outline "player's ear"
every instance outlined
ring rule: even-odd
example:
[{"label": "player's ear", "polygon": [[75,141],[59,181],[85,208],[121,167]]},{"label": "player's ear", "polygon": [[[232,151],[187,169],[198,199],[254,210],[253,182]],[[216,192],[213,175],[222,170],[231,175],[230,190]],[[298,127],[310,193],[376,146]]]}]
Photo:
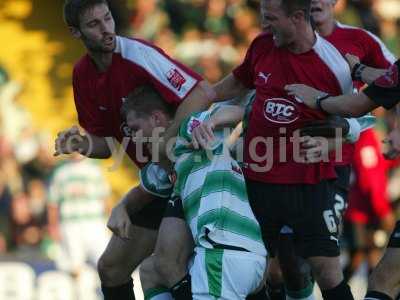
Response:
[{"label": "player's ear", "polygon": [[81,37],[81,33],[79,29],[76,27],[72,26],[68,26],[68,28],[70,32],[74,37],[79,39]]}]

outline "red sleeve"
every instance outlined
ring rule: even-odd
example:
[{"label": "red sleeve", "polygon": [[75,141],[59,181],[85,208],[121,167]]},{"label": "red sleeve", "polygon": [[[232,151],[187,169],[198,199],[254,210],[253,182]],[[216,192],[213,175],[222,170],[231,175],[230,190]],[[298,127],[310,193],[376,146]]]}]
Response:
[{"label": "red sleeve", "polygon": [[255,51],[255,45],[257,38],[256,39],[256,40],[252,42],[252,43],[248,49],[245,57],[242,63],[233,70],[232,72],[235,78],[241,82],[246,88],[253,89],[255,88],[254,83],[254,71]]},{"label": "red sleeve", "polygon": [[81,127],[86,131],[91,134],[101,137],[108,136],[113,136],[107,129],[104,125],[103,116],[100,115],[101,113],[97,107],[93,105],[95,101],[90,101],[89,95],[85,94],[87,90],[84,83],[80,81],[84,78],[83,74],[77,74],[80,72],[79,69],[74,68],[73,75],[73,86],[74,100],[78,117],[78,121]]},{"label": "red sleeve", "polygon": [[395,61],[395,57],[379,38],[371,33],[365,31],[363,41],[363,46],[366,54],[362,62],[367,65],[376,68],[388,69]]},{"label": "red sleeve", "polygon": [[185,83],[185,76],[179,70],[184,70],[186,74],[188,74],[196,80],[196,81],[184,95],[180,95],[173,92],[169,89],[164,86],[157,78],[150,76],[150,79],[154,86],[163,97],[168,103],[178,105],[189,96],[194,89],[195,89],[199,82],[203,81],[203,78],[197,73],[188,67],[181,63],[169,57],[164,53],[166,57],[170,59],[171,63],[172,63],[179,68],[170,69],[168,79],[172,86],[176,87],[178,90],[180,85]]},{"label": "red sleeve", "polygon": [[128,51],[122,53],[123,58],[129,61],[144,72],[147,80],[154,86],[167,102],[177,105],[182,102],[203,79],[200,75],[183,64],[171,58],[161,49],[154,45],[142,40],[135,39],[135,40],[124,41]]},{"label": "red sleeve", "polygon": [[387,181],[386,168],[379,144],[374,132],[372,128],[362,133],[359,141],[357,142],[354,157],[353,167],[356,174],[357,183],[362,194],[367,196],[366,201],[369,201],[374,212],[379,218],[383,218],[391,211],[391,207],[389,201],[387,193]]}]

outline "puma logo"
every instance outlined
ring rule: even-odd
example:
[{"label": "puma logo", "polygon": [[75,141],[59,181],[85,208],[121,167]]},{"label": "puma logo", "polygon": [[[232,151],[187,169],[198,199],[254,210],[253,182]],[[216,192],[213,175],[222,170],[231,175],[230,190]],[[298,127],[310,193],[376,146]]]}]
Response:
[{"label": "puma logo", "polygon": [[265,84],[267,83],[269,78],[271,74],[269,72],[266,76],[263,72],[260,71],[258,74],[258,78],[259,76],[263,81],[264,79],[264,84]]}]

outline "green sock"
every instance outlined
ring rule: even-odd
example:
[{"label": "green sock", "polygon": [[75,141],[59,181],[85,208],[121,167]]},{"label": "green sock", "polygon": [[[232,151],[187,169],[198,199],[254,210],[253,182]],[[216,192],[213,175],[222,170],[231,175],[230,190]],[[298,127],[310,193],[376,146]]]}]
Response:
[{"label": "green sock", "polygon": [[144,294],[144,299],[147,300],[173,300],[173,299],[168,289],[166,288],[161,287],[159,288],[151,288],[145,291]]},{"label": "green sock", "polygon": [[314,283],[310,281],[307,286],[303,289],[295,291],[286,290],[287,297],[285,298],[288,300],[315,300],[315,298],[313,294],[314,284]]}]

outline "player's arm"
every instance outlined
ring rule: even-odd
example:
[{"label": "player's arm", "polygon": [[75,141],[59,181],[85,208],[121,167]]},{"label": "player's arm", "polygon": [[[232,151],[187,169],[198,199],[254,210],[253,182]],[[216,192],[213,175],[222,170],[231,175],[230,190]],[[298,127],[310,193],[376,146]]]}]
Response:
[{"label": "player's arm", "polygon": [[[213,86],[215,94],[216,101],[221,101],[236,98],[244,95],[249,92],[249,88],[245,87],[239,79],[235,77],[233,73],[231,73]],[[192,142],[194,148],[197,149],[201,146],[202,148],[206,148],[206,145],[214,139],[213,131],[214,125],[213,123],[206,122],[195,128],[192,134],[193,139]],[[237,123],[243,118],[244,111],[238,106],[236,111],[240,113],[236,117],[238,118]],[[235,116],[223,116],[221,121],[226,121],[230,122],[234,120]],[[232,117],[231,120],[228,119]]]},{"label": "player's arm", "polygon": [[217,109],[215,113],[212,114],[208,122],[208,123],[212,124],[213,128],[229,126],[236,126],[243,118],[245,109],[243,107],[231,105],[226,105]]},{"label": "player's arm", "polygon": [[51,238],[56,241],[60,241],[59,221],[59,212],[58,205],[53,203],[51,203],[47,205],[47,215],[48,229],[48,233]]},{"label": "player's arm", "polygon": [[345,117],[360,117],[380,106],[373,101],[363,92],[352,95],[330,96],[323,92],[302,84],[293,84],[285,86],[285,90],[291,95],[295,96],[298,101],[303,103],[311,108],[322,110],[329,114],[339,115]]},{"label": "player's arm", "polygon": [[238,79],[231,73],[224,78],[213,86],[215,92],[215,96],[217,101],[221,101],[235,98],[243,95],[249,92],[250,89],[244,86],[242,82]]},{"label": "player's arm", "polygon": [[179,106],[177,110],[173,121],[166,131],[164,135],[164,141],[167,142],[172,138],[176,136],[178,132],[180,125],[184,119],[194,112],[204,111],[212,104],[215,99],[215,93],[212,88],[210,84],[206,81],[201,81],[185,99]]},{"label": "player's arm", "polygon": [[370,84],[383,75],[387,72],[387,69],[383,69],[370,67],[365,65],[361,63],[358,57],[350,54],[346,54],[345,57],[352,71],[352,76],[354,80],[358,80],[363,82],[367,84]]},{"label": "player's arm", "polygon": [[245,110],[244,108],[239,106],[233,105],[225,105],[216,109],[215,113],[212,113],[209,119],[203,122],[193,130],[192,135],[192,142],[195,149],[199,148],[200,145],[202,148],[207,149],[207,145],[211,145],[215,137],[212,131],[216,128],[227,127],[235,127],[243,118]]},{"label": "player's arm", "polygon": [[60,240],[60,231],[59,226],[60,222],[59,203],[59,199],[61,199],[61,188],[62,184],[59,181],[57,176],[53,174],[53,176],[49,187],[49,191],[47,207],[47,230],[49,235],[53,240],[58,241]]},{"label": "player's arm", "polygon": [[71,154],[77,152],[87,157],[92,158],[103,159],[108,158],[112,155],[107,139],[112,139],[112,137],[101,137],[88,133],[82,134],[77,126],[74,126],[69,129],[59,132],[55,141],[55,151],[54,155],[57,156],[63,154]]},{"label": "player's arm", "polygon": [[138,186],[133,188],[125,194],[118,204],[112,209],[110,217],[107,223],[107,226],[113,233],[121,238],[129,239],[130,235],[129,234],[131,225],[131,221],[129,216],[133,215],[146,205],[153,201],[157,201],[159,200],[154,200],[154,196],[144,190],[141,186]]}]

